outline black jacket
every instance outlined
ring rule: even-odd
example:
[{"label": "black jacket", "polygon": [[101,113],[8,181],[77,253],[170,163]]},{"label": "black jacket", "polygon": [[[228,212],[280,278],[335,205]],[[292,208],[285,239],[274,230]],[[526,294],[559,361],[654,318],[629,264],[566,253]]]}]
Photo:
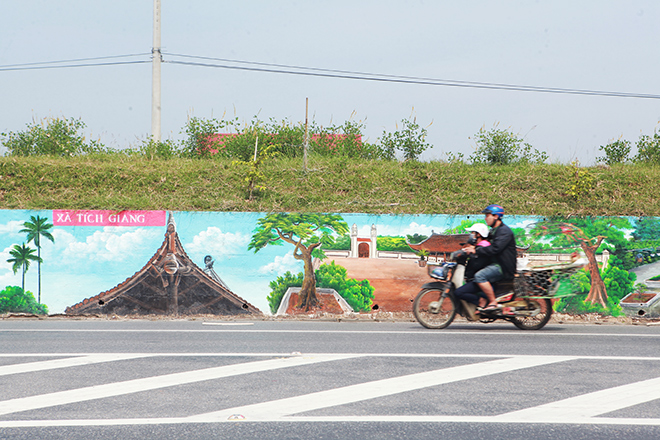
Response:
[{"label": "black jacket", "polygon": [[468,257],[465,272],[465,277],[467,281],[472,281],[476,272],[490,265],[493,261],[492,257],[484,255],[472,254]]},{"label": "black jacket", "polygon": [[515,238],[511,229],[502,222],[498,227],[491,230],[487,239],[492,244],[487,247],[476,247],[476,255],[492,257],[493,263],[498,263],[502,268],[504,279],[512,279],[516,270],[516,261],[517,255]]}]

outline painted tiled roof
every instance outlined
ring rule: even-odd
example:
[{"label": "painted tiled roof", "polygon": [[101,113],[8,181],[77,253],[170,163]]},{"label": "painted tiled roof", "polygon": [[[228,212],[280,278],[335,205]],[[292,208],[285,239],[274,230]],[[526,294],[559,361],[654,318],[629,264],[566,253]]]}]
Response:
[{"label": "painted tiled roof", "polygon": [[65,313],[70,314],[107,313],[122,314],[122,312],[144,314],[192,314],[199,313],[224,314],[261,314],[260,310],[247,302],[210,277],[189,258],[179,239],[171,213],[165,238],[161,246],[143,267],[133,275],[115,287],[67,308]]}]

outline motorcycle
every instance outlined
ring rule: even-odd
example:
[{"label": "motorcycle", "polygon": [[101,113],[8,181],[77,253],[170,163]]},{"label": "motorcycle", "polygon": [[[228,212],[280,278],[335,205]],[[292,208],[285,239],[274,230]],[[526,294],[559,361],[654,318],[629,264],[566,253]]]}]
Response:
[{"label": "motorcycle", "polygon": [[[511,322],[518,328],[524,330],[539,330],[548,323],[552,315],[552,299],[573,294],[556,296],[561,284],[566,285],[570,276],[585,265],[586,261],[580,259],[571,263],[529,268],[525,267],[517,270],[512,281],[493,283],[498,307],[491,310],[478,310],[477,320],[486,323],[502,320]],[[471,320],[470,313],[465,309],[470,306],[464,301],[457,299],[453,292],[464,282],[465,265],[455,262],[453,256],[448,261],[437,264],[427,264],[428,274],[437,281],[424,284],[414,300],[413,305],[414,316],[422,326],[432,329],[443,329],[450,325],[457,314]]]}]

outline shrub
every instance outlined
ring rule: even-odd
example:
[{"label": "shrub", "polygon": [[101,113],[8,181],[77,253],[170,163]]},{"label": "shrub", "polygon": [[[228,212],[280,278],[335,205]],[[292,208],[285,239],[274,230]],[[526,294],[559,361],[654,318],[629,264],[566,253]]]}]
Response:
[{"label": "shrub", "polygon": [[[330,288],[335,290],[349,305],[355,311],[369,311],[374,297],[374,289],[370,284],[368,280],[358,281],[354,279],[346,279],[347,273],[345,267],[335,265],[334,261],[330,264],[322,264],[315,273],[316,279],[316,286],[319,288]],[[288,287],[301,287],[303,280],[303,274],[302,272],[295,276],[288,272],[270,283],[271,292],[267,298],[271,312],[275,314]]]},{"label": "shrub", "polygon": [[600,145],[599,150],[604,152],[605,156],[595,158],[599,162],[603,162],[609,165],[619,164],[627,162],[629,160],[628,156],[631,150],[631,145],[630,141],[624,140],[618,140],[601,147]]},{"label": "shrub", "polygon": [[272,151],[277,149],[277,145],[268,145],[263,149],[258,151],[258,152],[251,160],[234,160],[231,165],[237,169],[243,180],[246,185],[246,189],[248,200],[253,200],[254,192],[263,191],[267,188],[263,184],[265,183],[266,177],[262,169],[263,162],[272,159],[278,155]]},{"label": "shrub", "polygon": [[347,270],[342,266],[336,265],[334,261],[329,264],[322,264],[316,272],[317,286],[321,288],[332,288],[344,299],[354,311],[369,311],[374,297],[373,293],[374,289],[370,284],[368,280],[358,281],[354,279],[347,279]]},{"label": "shrub", "polygon": [[195,117],[190,117],[184,127],[184,131],[187,137],[182,143],[181,153],[185,157],[193,158],[208,157],[219,148],[219,141],[213,136],[220,132],[227,126],[236,121],[219,121],[215,119],[206,120]]},{"label": "shrub", "polygon": [[633,160],[633,162],[651,164],[656,165],[660,164],[660,134],[655,131],[654,136],[642,135],[636,144],[637,150],[637,154]]},{"label": "shrub", "polygon": [[586,169],[579,167],[579,162],[575,161],[571,163],[571,165],[573,178],[568,182],[567,195],[577,201],[590,193],[594,187],[595,178],[591,172]]},{"label": "shrub", "polygon": [[310,149],[313,154],[326,157],[330,156],[369,159],[376,159],[380,157],[380,148],[374,144],[363,143],[362,138],[362,132],[365,127],[363,123],[348,120],[343,125],[337,126],[323,127],[313,124],[310,130]]},{"label": "shrub", "polygon": [[256,143],[257,154],[262,151],[269,149],[270,153],[279,156],[293,158],[302,156],[302,149],[304,132],[302,129],[283,124],[261,125],[259,121],[253,120],[250,126],[246,127],[235,134],[223,138],[219,150],[219,155],[229,158],[245,162],[254,160],[255,151],[255,145]]},{"label": "shrub", "polygon": [[382,236],[377,236],[377,249],[382,251],[405,252],[412,252],[412,250],[408,244],[407,245],[405,237]]},{"label": "shrub", "polygon": [[86,142],[85,137],[79,132],[87,126],[80,119],[52,118],[47,118],[38,123],[34,122],[28,125],[25,131],[17,132],[1,133],[6,139],[2,142],[8,150],[9,155],[18,156],[51,156],[68,157],[91,153],[102,153],[107,150],[99,141],[93,140]]},{"label": "shrub", "polygon": [[147,140],[143,141],[141,146],[139,148],[139,154],[150,160],[155,158],[164,159],[171,159],[179,156],[179,150],[176,144],[172,140],[160,141],[156,141],[151,137]]},{"label": "shrub", "polygon": [[402,128],[392,133],[383,132],[383,135],[380,140],[381,145],[380,152],[381,157],[385,159],[392,160],[396,159],[397,153],[401,153],[405,161],[416,161],[423,152],[431,146],[425,140],[428,131],[417,124],[415,118],[411,121],[407,119],[402,119]]},{"label": "shrub", "polygon": [[517,163],[544,163],[548,158],[547,154],[537,150],[510,131],[494,128],[489,131],[485,131],[483,126],[475,136],[477,147],[475,153],[468,158],[473,163],[479,163],[495,165],[503,165]]},{"label": "shrub", "polygon": [[279,277],[275,280],[270,282],[269,284],[271,292],[267,297],[267,299],[271,313],[275,314],[277,311],[284,295],[289,287],[301,287],[303,280],[303,273],[301,272],[295,276],[288,270],[284,275]]},{"label": "shrub", "polygon": [[24,292],[22,288],[17,286],[7,286],[4,290],[0,291],[0,313],[28,313],[42,315],[48,314],[48,310],[46,305],[37,303],[32,292],[28,291]]}]

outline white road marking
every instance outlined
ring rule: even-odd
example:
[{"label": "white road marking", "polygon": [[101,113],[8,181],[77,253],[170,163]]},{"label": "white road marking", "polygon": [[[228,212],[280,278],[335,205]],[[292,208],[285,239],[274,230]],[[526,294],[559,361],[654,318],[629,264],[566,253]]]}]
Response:
[{"label": "white road marking", "polygon": [[[539,423],[558,425],[627,425],[660,426],[660,418],[606,418],[602,417],[584,418],[573,418],[565,420],[530,420],[525,418],[505,419],[498,416],[424,416],[379,415],[375,416],[297,416],[283,417],[277,420],[261,420],[256,422],[307,423],[339,423],[356,422],[360,423],[371,422],[406,423],[484,423],[507,424],[541,424]],[[224,421],[228,423],[238,423],[231,421]],[[157,419],[151,419],[152,424]],[[248,420],[240,422],[251,422]],[[182,423],[173,421],[172,423]]]},{"label": "white road marking", "polygon": [[[328,353],[296,352],[169,352],[137,352],[135,353],[105,353],[101,356],[110,356],[160,357],[270,357],[307,356],[328,356]],[[341,354],[351,357],[386,357],[421,358],[476,358],[495,359],[515,357],[524,358],[528,356],[508,353],[498,354],[441,353],[343,353]],[[612,360],[631,361],[635,360],[648,361],[660,361],[660,356],[598,356],[570,355],[571,358],[578,360]],[[92,356],[99,355],[99,353],[3,353],[0,357],[71,357]],[[542,355],[528,355],[535,357],[542,357]]]},{"label": "white road marking", "polygon": [[495,360],[447,368],[358,384],[294,397],[227,409],[219,411],[190,417],[191,420],[208,422],[217,421],[225,421],[233,414],[242,414],[248,421],[277,420],[288,415],[361,401],[439,385],[469,379],[571,360],[576,358],[565,356],[526,356]]},{"label": "white road marking", "polygon": [[621,409],[655,400],[660,398],[660,377],[606,389],[569,398],[530,408],[504,414],[497,417],[503,420],[529,420],[530,422],[543,423],[547,421],[564,421],[581,420],[594,417]]},{"label": "white road marking", "polygon": [[94,386],[83,388],[8,400],[0,401],[0,415],[85,401],[128,394],[173,386],[232,376],[316,363],[351,358],[350,355],[336,354],[316,357],[300,356],[244,363],[164,375]]},{"label": "white road marking", "polygon": [[254,329],[160,329],[28,329],[20,329],[0,328],[0,333],[22,332],[53,333],[61,332],[66,333],[263,333],[286,334],[297,333],[306,334],[400,334],[425,336],[446,337],[458,335],[509,336],[517,336],[533,338],[552,336],[577,337],[615,337],[638,338],[660,338],[660,332],[656,333],[594,333],[562,332],[547,330],[533,332],[529,331],[517,331],[513,329],[509,331],[487,330],[451,330],[433,331],[424,329],[414,330],[378,330],[374,331],[368,330],[318,330]]},{"label": "white road marking", "polygon": [[[241,420],[209,421],[194,421],[187,418],[136,418],[114,419],[78,419],[56,420],[30,420],[0,421],[0,428],[58,427],[113,426],[129,426],[216,423],[349,423],[353,422],[358,423],[380,422],[385,423],[445,423],[449,424],[464,423],[525,424],[529,423],[536,424],[540,422],[523,420],[505,420],[490,416],[413,416],[379,415],[377,416],[298,417],[284,417],[277,420],[261,420],[257,421]],[[615,425],[660,426],[660,418],[597,418],[576,419],[567,421],[545,421],[541,423],[557,425]]]},{"label": "white road marking", "polygon": [[[644,360],[653,361],[659,359],[654,357],[588,356],[536,356],[435,354],[309,354],[303,356],[220,367],[100,386],[0,402],[0,414],[4,414],[142,391],[215,378],[320,362],[358,357],[432,357],[501,358],[488,361],[364,383],[330,390],[186,417],[106,419],[60,420],[28,420],[0,421],[0,428],[23,427],[150,425],[200,423],[249,423],[253,422],[306,423],[386,422],[397,423],[487,423],[510,424],[545,423],[550,424],[627,425],[660,426],[660,418],[633,418],[599,417],[600,415],[660,398],[660,377],[598,391],[522,410],[494,416],[420,416],[386,415],[364,416],[305,416],[298,413],[381,397],[456,381],[571,360],[589,359]],[[134,353],[127,356],[271,356],[279,354],[249,353]],[[104,354],[109,360],[126,354]],[[246,417],[241,420],[230,420],[235,413]],[[58,354],[29,354],[28,356],[54,356]],[[20,410],[15,407],[16,402],[24,402]],[[21,356],[21,354],[5,354],[0,356]],[[13,410],[1,412],[9,406]]]},{"label": "white road marking", "polygon": [[[98,354],[76,355],[71,355],[76,357],[61,359],[57,359],[37,362],[23,363],[0,366],[0,376],[15,374],[41,371],[100,363],[123,360],[128,360],[137,358],[151,356],[146,354],[132,354],[127,353],[123,354]],[[45,357],[50,355],[42,354]]]}]

